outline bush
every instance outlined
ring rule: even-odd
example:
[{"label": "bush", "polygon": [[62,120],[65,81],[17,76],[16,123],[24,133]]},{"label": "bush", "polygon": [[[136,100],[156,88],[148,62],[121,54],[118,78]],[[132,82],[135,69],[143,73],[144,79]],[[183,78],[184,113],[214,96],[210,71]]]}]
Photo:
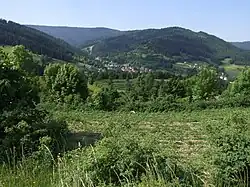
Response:
[{"label": "bush", "polygon": [[167,95],[163,97],[159,97],[155,99],[150,100],[152,101],[143,102],[139,100],[131,101],[124,103],[124,104],[121,108],[126,111],[131,111],[150,112],[160,112],[175,111],[179,111],[184,110],[184,103],[180,102],[175,96],[171,95]]},{"label": "bush", "polygon": [[[67,126],[65,122],[58,122],[53,120],[45,111],[36,109],[36,106],[39,102],[38,89],[34,83],[34,77],[21,67],[28,62],[31,62],[32,58],[20,47],[14,49],[8,56],[0,51],[0,125],[0,162],[12,157],[15,159],[28,155],[30,155],[34,152],[39,150],[40,145],[46,143],[53,153],[59,152],[60,146],[63,140],[62,136],[67,132]],[[46,137],[46,142],[42,140]]]},{"label": "bush", "polygon": [[196,76],[192,77],[189,84],[190,84],[193,98],[195,100],[205,100],[211,98],[212,98],[218,94],[220,90],[219,77],[219,76],[216,69],[212,68],[205,67],[201,69],[201,70]]},{"label": "bush", "polygon": [[[3,161],[7,159],[8,157],[13,156],[17,159],[23,156],[30,156],[33,152],[38,151],[41,144],[45,144],[49,148],[54,155],[60,152],[64,145],[65,136],[68,131],[66,123],[54,120],[44,111],[39,110],[30,108],[17,108],[8,112],[4,112],[0,117],[1,118],[0,129],[0,156]],[[40,142],[45,137],[49,138],[45,141]]]},{"label": "bush", "polygon": [[68,103],[72,104],[81,102],[86,100],[88,96],[87,78],[85,76],[77,67],[71,64],[51,64],[46,67],[44,74],[44,79],[43,98],[44,100],[49,101],[61,103]]},{"label": "bush", "polygon": [[222,96],[216,99],[204,100],[200,100],[194,101],[190,103],[187,102],[182,104],[186,106],[184,108],[188,111],[200,110],[211,109],[218,109],[236,107],[249,107],[250,105],[250,99],[247,95],[243,95],[237,94],[239,95],[231,96]]},{"label": "bush", "polygon": [[231,185],[235,185],[241,183],[245,184],[249,181],[250,173],[250,143],[249,124],[247,124],[245,118],[244,118],[238,114],[234,114],[233,116],[226,120],[224,125],[213,129],[212,134],[214,134],[212,142],[214,142],[216,147],[217,147],[217,151],[215,155],[215,163],[218,167],[218,178],[222,178],[226,186]]},{"label": "bush", "polygon": [[113,89],[109,89],[105,88],[106,89],[103,89],[99,92],[96,94],[92,95],[91,99],[89,99],[90,105],[96,109],[101,110],[110,111],[118,109],[119,105],[120,107],[120,103],[119,101],[120,95],[118,91]]},{"label": "bush", "polygon": [[183,110],[183,106],[181,102],[177,101],[177,99],[172,95],[168,95],[164,97],[159,97],[156,99],[147,103],[147,105],[145,109],[146,110],[149,112],[160,112],[175,111],[179,111]]},{"label": "bush", "polygon": [[250,83],[250,69],[248,68],[246,69],[244,69],[233,83],[231,87],[230,88],[230,94],[234,95],[239,94],[245,95],[249,95],[250,91],[249,93]]},{"label": "bush", "polygon": [[[163,180],[170,183],[177,181],[178,183],[189,184],[193,183],[195,178],[191,173],[191,171],[179,166],[173,157],[167,155],[160,150],[156,142],[141,142],[135,137],[131,136],[121,137],[113,137],[105,138],[94,147],[91,147],[87,149],[81,149],[73,151],[65,157],[71,164],[77,163],[76,168],[82,172],[82,176],[85,180],[92,181],[94,185],[102,184],[102,186],[112,184],[118,186],[123,185],[121,184],[136,183],[142,181],[147,177],[156,180]],[[196,182],[202,182],[196,178]]]},{"label": "bush", "polygon": [[[118,141],[116,142],[112,139],[104,139],[95,149],[94,153],[91,149],[88,153],[88,162],[86,162],[86,170],[90,171],[94,180],[97,181],[99,180],[107,183],[111,182],[117,184],[124,182],[129,179],[131,181],[140,179],[141,175],[146,173],[147,164],[154,161],[153,148],[151,147],[146,148],[141,145],[137,142],[129,140],[124,140],[125,142]],[[155,158],[158,160],[162,158]],[[164,160],[159,161],[164,162]]]}]

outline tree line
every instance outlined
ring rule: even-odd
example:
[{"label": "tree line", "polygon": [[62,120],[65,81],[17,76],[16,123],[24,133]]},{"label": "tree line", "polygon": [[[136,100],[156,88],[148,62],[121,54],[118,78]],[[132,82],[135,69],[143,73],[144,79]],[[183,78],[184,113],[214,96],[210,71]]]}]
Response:
[{"label": "tree line", "polygon": [[[222,60],[226,58],[231,58],[235,64],[249,64],[250,60],[250,55],[249,51],[244,51],[225,41],[215,36],[202,32],[194,32],[187,29],[176,27],[168,27],[170,28],[158,29],[150,29],[127,32],[125,34],[115,37],[105,39],[95,44],[92,50],[92,54],[98,56],[104,56],[110,58],[110,59],[119,63],[128,62],[132,64],[140,63],[149,65],[151,68],[168,67],[173,63],[180,62],[186,62],[200,61],[215,65],[220,65]],[[151,60],[153,56],[154,60]]]},{"label": "tree line", "polygon": [[[154,73],[145,73],[139,74],[133,79],[127,75],[125,84],[126,89],[122,91],[115,89],[111,76],[108,86],[101,89],[93,90],[89,89],[90,81],[87,74],[79,69],[73,64],[60,64],[58,63],[46,64],[42,67],[33,59],[31,53],[22,46],[16,46],[10,53],[6,53],[0,50],[0,151],[0,161],[8,160],[8,154],[15,152],[17,158],[24,154],[28,155],[35,152],[38,156],[43,144],[47,145],[55,155],[62,149],[64,139],[68,132],[67,124],[63,121],[54,120],[53,118],[43,106],[53,103],[60,105],[72,106],[78,109],[114,111],[113,110],[162,112],[167,111],[193,110],[209,108],[238,107],[245,107],[250,106],[249,93],[250,95],[250,69],[245,69],[237,78],[234,82],[230,84],[226,81],[221,79],[217,70],[212,67],[204,67],[195,75],[188,77],[181,77],[173,76],[168,78],[156,79]],[[40,67],[43,71],[37,71]]]},{"label": "tree line", "polygon": [[53,58],[60,59],[68,61],[68,60],[72,60],[72,57],[76,50],[68,44],[62,40],[58,39],[39,31],[32,28],[27,27],[11,21],[7,21],[2,19],[0,19],[0,45],[8,45],[12,46],[19,45],[23,45],[28,49],[35,53],[40,54],[46,55]]}]

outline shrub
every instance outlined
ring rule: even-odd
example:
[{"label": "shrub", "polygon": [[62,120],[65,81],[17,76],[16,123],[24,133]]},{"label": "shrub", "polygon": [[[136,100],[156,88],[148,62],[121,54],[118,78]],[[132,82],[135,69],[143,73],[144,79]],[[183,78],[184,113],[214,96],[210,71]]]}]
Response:
[{"label": "shrub", "polygon": [[217,72],[216,69],[212,68],[204,67],[198,74],[190,79],[191,89],[194,100],[205,100],[213,97],[219,93],[220,84],[219,83],[219,77]]},{"label": "shrub", "polygon": [[71,64],[51,64],[46,67],[44,74],[44,88],[43,92],[45,93],[43,97],[44,100],[47,100],[60,103],[78,103],[82,101],[85,101],[88,95],[87,79],[83,73],[75,66]]},{"label": "shrub", "polygon": [[99,92],[96,94],[92,95],[92,98],[90,99],[89,100],[94,108],[99,110],[103,110],[110,111],[118,109],[118,108],[120,105],[119,101],[118,100],[120,97],[120,95],[118,91],[113,89],[109,89],[105,88],[106,89],[103,89]]},{"label": "shrub", "polygon": [[[35,109],[29,108],[17,108],[9,112],[5,112],[0,116],[1,120],[0,127],[0,156],[4,160],[10,156],[14,155],[17,159],[23,156],[29,156],[34,152],[38,150],[41,143],[46,145],[50,149],[53,154],[60,152],[63,147],[66,133],[68,132],[66,123],[54,120],[49,116],[46,112]],[[49,137],[48,141],[46,143],[39,141],[44,137]]]},{"label": "shrub", "polygon": [[159,112],[176,111],[180,111],[185,109],[185,107],[184,103],[180,102],[174,95],[167,95],[165,96],[156,98],[146,102],[143,102],[139,100],[124,102],[124,104],[121,108],[126,111],[132,111],[130,110],[144,112],[146,111],[149,112]]},{"label": "shrub", "polygon": [[0,162],[5,160],[11,156],[13,156],[18,159],[22,156],[29,155],[38,150],[41,143],[46,143],[40,141],[44,137],[48,137],[46,142],[48,147],[55,153],[59,151],[60,147],[58,142],[62,143],[62,136],[67,130],[67,126],[65,122],[58,122],[53,120],[45,111],[36,109],[36,106],[39,102],[38,90],[33,82],[33,77],[22,69],[22,64],[26,64],[26,60],[33,60],[28,56],[27,58],[23,48],[15,48],[15,50],[7,56],[2,52],[0,50],[0,125]]},{"label": "shrub", "polygon": [[164,97],[158,97],[158,98],[147,103],[147,105],[145,109],[146,110],[149,112],[160,112],[175,111],[179,111],[183,110],[183,106],[182,103],[178,102],[174,95],[167,95]]},{"label": "shrub", "polygon": [[224,125],[217,128],[213,129],[212,134],[214,134],[212,142],[213,141],[217,148],[217,152],[215,156],[215,165],[217,165],[219,170],[218,177],[223,179],[225,183],[224,185],[235,185],[241,183],[245,184],[249,181],[250,173],[250,145],[249,126],[246,122],[245,118],[244,118],[238,114],[234,114],[233,116],[226,120]]},{"label": "shrub", "polygon": [[[105,138],[94,147],[72,151],[65,157],[71,164],[77,163],[77,169],[83,173],[81,175],[85,181],[92,181],[94,185],[102,184],[102,186],[112,184],[118,186],[123,185],[121,184],[136,183],[145,179],[145,176],[155,180],[163,180],[170,183],[176,181],[179,183],[190,184],[194,182],[192,172],[188,169],[179,166],[173,157],[169,155],[173,154],[168,152],[168,156],[160,150],[157,143],[148,141],[146,142],[140,142],[136,137],[131,136],[113,137]],[[196,179],[198,183],[201,182],[197,179]]]},{"label": "shrub", "polygon": [[231,87],[230,88],[230,94],[234,95],[239,94],[245,95],[249,95],[250,81],[250,70],[249,68],[244,70],[241,73],[233,83]]}]

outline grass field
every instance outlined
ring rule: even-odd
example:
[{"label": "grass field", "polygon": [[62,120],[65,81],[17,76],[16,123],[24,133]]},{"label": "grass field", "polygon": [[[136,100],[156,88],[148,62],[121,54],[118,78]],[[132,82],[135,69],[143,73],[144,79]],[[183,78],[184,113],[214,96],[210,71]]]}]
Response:
[{"label": "grass field", "polygon": [[[106,112],[96,111],[92,112],[68,110],[61,109],[54,112],[54,116],[58,119],[67,120],[71,131],[80,136],[78,137],[72,137],[72,144],[80,142],[85,143],[89,141],[92,143],[99,140],[101,136],[107,136],[111,133],[113,137],[116,133],[117,141],[127,137],[132,137],[143,143],[146,143],[151,141],[155,142],[161,151],[165,152],[169,155],[174,155],[183,167],[192,167],[195,171],[199,171],[197,175],[202,180],[202,185],[196,186],[221,186],[214,180],[213,176],[216,171],[213,161],[213,154],[216,150],[211,141],[212,134],[209,129],[224,126],[226,125],[225,121],[238,114],[245,117],[248,124],[250,123],[249,109],[234,109],[208,110],[186,113],[182,112],[158,113],[139,113],[117,112]],[[13,187],[17,186],[22,187],[31,186],[38,187],[47,186],[45,187],[74,186],[96,186],[89,183],[85,185],[83,179],[86,174],[81,166],[81,164],[86,157],[77,156],[70,164],[62,158],[57,162],[55,167],[49,169],[45,167],[49,159],[43,161],[44,163],[35,162],[29,163],[24,162],[20,164],[14,169],[7,164],[0,167],[0,186],[6,186]],[[147,185],[139,185],[129,181],[125,186],[152,187],[157,185],[147,183]],[[178,185],[169,185],[166,184],[157,186],[180,186]]]},{"label": "grass field", "polygon": [[[230,63],[232,59],[231,58],[227,58],[223,60],[222,63],[221,67],[223,67],[224,68],[226,73],[228,74],[229,78],[229,80],[234,80],[244,68],[248,67],[250,66],[247,66],[231,64]],[[189,69],[193,67],[194,63],[176,63],[176,65],[175,66],[180,68]]]},{"label": "grass field", "polygon": [[232,64],[228,65],[229,64],[222,66],[226,69],[224,70],[236,70],[240,71],[247,67],[248,66],[238,65]]},{"label": "grass field", "polygon": [[249,67],[247,66],[232,64],[231,65],[232,60],[231,58],[227,58],[221,61],[222,63],[221,67],[224,68],[226,73],[227,73],[229,80],[235,80],[235,79],[244,68]]},{"label": "grass field", "polygon": [[[114,88],[118,90],[118,91],[122,91],[126,89],[126,79],[116,79],[112,80],[113,82],[113,84]],[[97,81],[94,83],[99,87],[108,87],[109,82],[108,78],[107,80],[103,80]],[[133,82],[133,80],[130,81]]]},{"label": "grass field", "polygon": [[232,64],[224,64],[222,67],[224,68],[226,73],[228,74],[229,78],[229,80],[234,80],[239,74],[242,70],[245,70],[243,69],[249,66],[238,65]]}]

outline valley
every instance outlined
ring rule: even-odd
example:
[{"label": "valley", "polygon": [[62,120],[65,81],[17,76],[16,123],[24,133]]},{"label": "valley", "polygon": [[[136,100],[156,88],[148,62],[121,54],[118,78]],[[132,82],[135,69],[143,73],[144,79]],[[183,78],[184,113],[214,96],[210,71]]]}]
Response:
[{"label": "valley", "polygon": [[[1,19],[0,24],[0,187],[110,187],[206,187],[210,186],[249,187],[250,149],[250,50],[248,42],[231,42],[202,31],[195,31],[181,27],[174,26],[157,29],[120,30],[103,27],[85,27],[51,26],[31,24],[22,24]],[[104,8],[94,12],[98,15]],[[85,13],[86,9],[80,9]]]}]

